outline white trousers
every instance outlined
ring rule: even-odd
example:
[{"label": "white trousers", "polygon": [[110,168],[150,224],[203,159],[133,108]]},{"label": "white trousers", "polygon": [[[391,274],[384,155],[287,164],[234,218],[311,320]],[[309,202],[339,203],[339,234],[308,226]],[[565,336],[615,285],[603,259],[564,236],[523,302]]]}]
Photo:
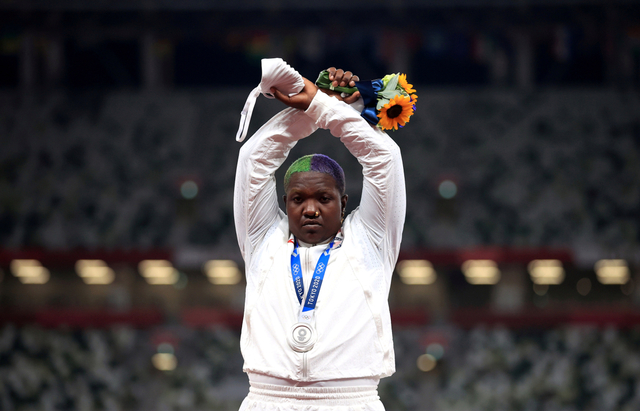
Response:
[{"label": "white trousers", "polygon": [[287,386],[259,383],[252,381],[249,394],[244,400],[239,411],[384,411],[384,407],[379,398],[377,391],[377,386],[304,387]]}]

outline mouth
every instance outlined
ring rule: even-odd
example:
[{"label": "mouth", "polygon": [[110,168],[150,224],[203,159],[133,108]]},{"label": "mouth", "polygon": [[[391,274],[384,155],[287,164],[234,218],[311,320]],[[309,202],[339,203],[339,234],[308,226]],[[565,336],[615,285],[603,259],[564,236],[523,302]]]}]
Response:
[{"label": "mouth", "polygon": [[322,225],[319,222],[315,221],[310,221],[303,223],[303,227],[318,227]]}]

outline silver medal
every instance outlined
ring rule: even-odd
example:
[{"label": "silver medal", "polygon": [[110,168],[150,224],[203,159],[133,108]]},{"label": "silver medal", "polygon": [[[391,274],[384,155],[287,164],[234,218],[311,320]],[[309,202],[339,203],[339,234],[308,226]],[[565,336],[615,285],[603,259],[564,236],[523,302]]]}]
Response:
[{"label": "silver medal", "polygon": [[294,324],[289,335],[288,340],[289,344],[294,351],[301,353],[310,351],[313,347],[316,341],[317,336],[315,330],[310,324],[300,322],[295,324]]}]

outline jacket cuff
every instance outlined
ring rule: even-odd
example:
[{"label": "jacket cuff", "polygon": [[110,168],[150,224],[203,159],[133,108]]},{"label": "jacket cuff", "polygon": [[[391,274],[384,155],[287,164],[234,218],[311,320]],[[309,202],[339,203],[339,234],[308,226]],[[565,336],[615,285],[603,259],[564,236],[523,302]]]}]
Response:
[{"label": "jacket cuff", "polygon": [[317,124],[321,117],[332,103],[330,99],[338,100],[330,96],[319,90],[318,91],[309,106],[305,112],[313,121]]}]

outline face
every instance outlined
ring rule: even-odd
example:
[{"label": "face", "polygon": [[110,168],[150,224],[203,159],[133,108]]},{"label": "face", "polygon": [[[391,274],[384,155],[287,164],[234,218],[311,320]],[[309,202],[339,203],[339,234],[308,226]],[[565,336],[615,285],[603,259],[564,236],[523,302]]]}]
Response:
[{"label": "face", "polygon": [[347,200],[347,195],[342,196],[336,185],[336,181],[330,174],[310,171],[294,173],[291,177],[288,190],[284,197],[285,206],[288,217],[290,230],[296,238],[306,243],[318,244],[334,236],[339,230],[341,226],[342,212],[346,206]]}]

